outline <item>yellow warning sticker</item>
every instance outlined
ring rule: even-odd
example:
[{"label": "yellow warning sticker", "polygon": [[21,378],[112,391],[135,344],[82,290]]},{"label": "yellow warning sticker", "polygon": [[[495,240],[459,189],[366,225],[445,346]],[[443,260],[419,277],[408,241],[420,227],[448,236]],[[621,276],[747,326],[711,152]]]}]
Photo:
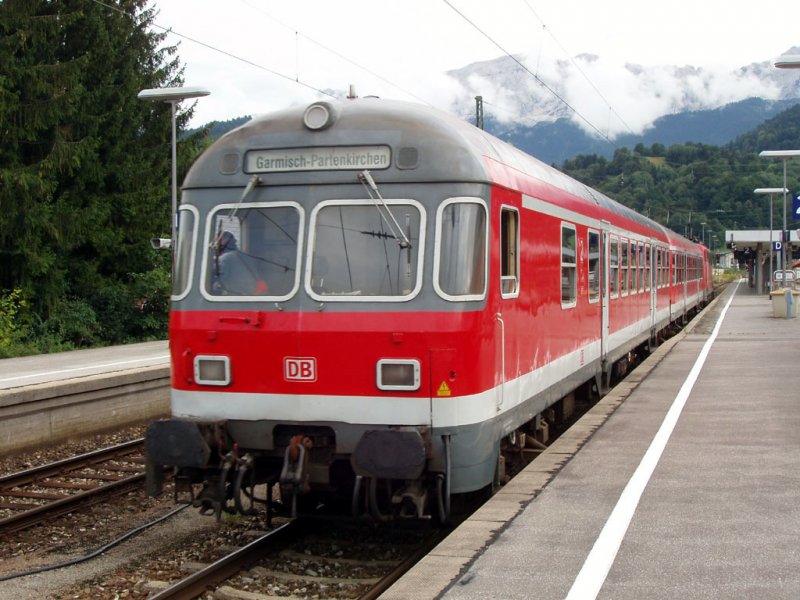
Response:
[{"label": "yellow warning sticker", "polygon": [[437,391],[437,396],[449,396],[451,395],[451,391],[445,381],[442,381],[442,382]]}]

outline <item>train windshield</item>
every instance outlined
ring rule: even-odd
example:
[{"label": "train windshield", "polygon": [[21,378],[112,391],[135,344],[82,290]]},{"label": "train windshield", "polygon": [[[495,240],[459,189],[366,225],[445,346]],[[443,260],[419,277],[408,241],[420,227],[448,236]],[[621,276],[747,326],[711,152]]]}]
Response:
[{"label": "train windshield", "polygon": [[234,297],[264,299],[285,299],[294,294],[299,286],[298,266],[301,237],[302,214],[298,206],[290,203],[271,203],[267,204],[233,205],[222,205],[210,215],[205,264],[205,293],[212,299],[216,297]]},{"label": "train windshield", "polygon": [[376,204],[344,200],[322,203],[312,215],[312,244],[310,276],[307,285],[312,296],[332,300],[357,300],[361,298],[388,299],[410,298],[418,292],[421,280],[419,260],[422,252],[420,234],[424,213],[416,202],[392,200],[386,202],[409,243],[400,243],[385,214]]}]

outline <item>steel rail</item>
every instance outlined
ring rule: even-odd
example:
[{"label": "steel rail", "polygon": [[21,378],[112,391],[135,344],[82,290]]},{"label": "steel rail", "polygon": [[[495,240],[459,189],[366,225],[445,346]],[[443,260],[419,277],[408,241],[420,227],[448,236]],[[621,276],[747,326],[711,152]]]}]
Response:
[{"label": "steel rail", "polygon": [[[121,444],[0,477],[0,496],[39,498],[45,498],[56,494],[31,493],[27,494],[23,491],[16,491],[12,488],[28,485],[33,485],[49,477],[69,477],[89,479],[105,479],[101,477],[93,477],[89,475],[69,475],[74,471],[91,466],[96,466],[110,460],[121,459],[143,449],[144,442],[142,438]],[[16,514],[0,519],[0,532],[10,532],[24,529],[49,518],[71,512],[77,505],[107,494],[123,490],[139,484],[144,478],[144,465],[140,471],[130,476],[103,482],[90,489],[58,498],[50,502],[34,507],[21,507]],[[75,487],[65,484],[64,488]],[[46,487],[58,487],[51,484]]]},{"label": "steel rail", "polygon": [[233,552],[156,594],[151,596],[149,600],[191,600],[202,594],[210,586],[216,585],[230,578],[249,564],[262,558],[264,550],[271,545],[283,543],[291,537],[296,537],[301,527],[300,521],[294,519],[263,535],[247,545]]},{"label": "steel rail", "polygon": [[452,532],[452,528],[446,528],[448,529],[438,530],[425,541],[421,547],[416,550],[409,556],[403,560],[389,573],[385,576],[375,585],[369,589],[366,593],[359,597],[359,600],[376,600],[398,580],[404,575]]}]

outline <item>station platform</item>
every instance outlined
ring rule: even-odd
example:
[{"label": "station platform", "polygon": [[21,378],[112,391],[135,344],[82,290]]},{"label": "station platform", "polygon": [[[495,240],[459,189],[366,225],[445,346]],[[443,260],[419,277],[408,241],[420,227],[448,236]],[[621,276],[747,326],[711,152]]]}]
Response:
[{"label": "station platform", "polygon": [[774,318],[771,301],[743,283],[732,284],[681,333],[665,343],[567,432],[380,598],[509,599],[535,599],[800,598],[800,388],[797,377],[800,366],[800,318]]}]

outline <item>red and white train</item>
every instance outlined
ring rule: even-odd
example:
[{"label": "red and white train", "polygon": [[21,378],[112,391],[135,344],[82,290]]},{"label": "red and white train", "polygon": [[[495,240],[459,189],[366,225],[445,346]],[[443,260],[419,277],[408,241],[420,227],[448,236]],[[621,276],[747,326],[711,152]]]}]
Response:
[{"label": "red and white train", "polygon": [[501,442],[520,432],[531,434],[542,413],[589,381],[600,387],[620,360],[704,303],[713,291],[709,251],[461,120],[421,105],[367,98],[290,109],[254,120],[220,138],[194,164],[183,183],[170,326],[172,373],[172,419],[151,423],[147,438],[150,465],[174,465],[187,481],[206,484],[199,501],[220,509],[232,498],[250,498],[255,483],[280,480],[285,494],[317,499],[329,495],[350,501],[354,510],[385,516],[393,511],[448,518],[451,495],[482,489],[498,479]]}]

